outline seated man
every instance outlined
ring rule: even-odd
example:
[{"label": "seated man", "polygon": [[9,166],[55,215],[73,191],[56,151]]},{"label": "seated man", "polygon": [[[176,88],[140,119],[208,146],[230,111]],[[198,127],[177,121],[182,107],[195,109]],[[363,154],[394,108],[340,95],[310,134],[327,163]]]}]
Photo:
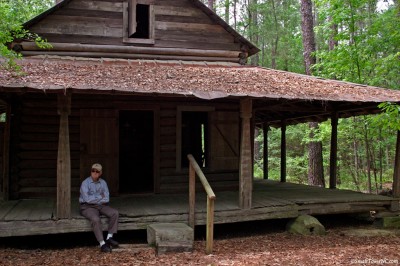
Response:
[{"label": "seated man", "polygon": [[[97,240],[100,244],[100,248],[102,252],[111,252],[112,247],[118,247],[118,242],[113,239],[113,234],[117,233],[118,221],[119,214],[117,210],[109,206],[109,190],[106,181],[100,178],[102,174],[102,166],[96,162],[92,167],[91,172],[91,176],[87,177],[82,183],[80,189],[80,196],[79,200],[80,204],[80,213],[90,221],[92,226],[93,231]],[[108,233],[106,241],[104,239],[100,217],[101,213],[109,218]]]}]

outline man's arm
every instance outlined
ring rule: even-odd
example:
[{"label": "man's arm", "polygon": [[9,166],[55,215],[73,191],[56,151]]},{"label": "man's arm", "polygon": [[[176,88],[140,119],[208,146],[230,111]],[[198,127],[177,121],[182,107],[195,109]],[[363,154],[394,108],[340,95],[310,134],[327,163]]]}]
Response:
[{"label": "man's arm", "polygon": [[109,201],[109,190],[106,182],[104,181],[106,180],[102,180],[102,190],[101,194],[102,198],[101,197],[100,203],[108,203]]},{"label": "man's arm", "polygon": [[83,182],[80,189],[80,193],[82,198],[85,203],[94,204],[98,204],[102,198],[99,196],[93,195],[95,194],[90,195],[89,192],[89,183],[87,182]]}]

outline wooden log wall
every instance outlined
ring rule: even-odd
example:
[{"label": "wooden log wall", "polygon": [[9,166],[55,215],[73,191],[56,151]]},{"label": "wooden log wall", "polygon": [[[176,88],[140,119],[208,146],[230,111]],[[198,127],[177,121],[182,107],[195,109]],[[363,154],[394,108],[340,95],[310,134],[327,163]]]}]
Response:
[{"label": "wooden log wall", "polygon": [[[11,166],[14,170],[12,174],[13,186],[13,190],[17,189],[13,194],[20,198],[56,197],[57,175],[57,156],[58,146],[59,124],[60,119],[57,110],[57,99],[54,95],[48,96],[38,95],[34,95],[20,102],[19,124],[17,128],[19,136],[18,142],[15,142],[13,147],[16,165]],[[79,131],[78,117],[76,111],[70,115],[70,129],[72,177],[72,190],[75,194],[78,192],[79,180]],[[13,130],[12,134],[16,133]]]},{"label": "wooden log wall", "polygon": [[[57,178],[57,153],[60,117],[57,112],[57,96],[41,94],[26,94],[13,102],[13,121],[11,145],[10,150],[12,150],[10,161],[11,166],[10,195],[11,199],[26,198],[56,198]],[[159,188],[155,190],[160,193],[188,192],[188,170],[184,169],[180,171],[176,171],[176,129],[177,107],[182,105],[215,106],[215,112],[230,113],[234,117],[239,116],[239,105],[234,103],[214,102],[195,99],[175,99],[168,101],[161,101],[155,98],[144,98],[121,96],[72,94],[72,106],[69,118],[69,125],[71,156],[71,182],[72,200],[78,196],[81,179],[80,174],[80,110],[84,108],[89,109],[98,108],[102,109],[137,110],[137,106],[156,105],[160,107],[160,128],[154,132],[159,132],[159,153],[160,159],[158,180]],[[231,153],[228,157],[229,165],[213,165],[212,169],[205,170],[204,172],[212,187],[216,191],[238,189],[238,167],[232,167],[233,159]]]},{"label": "wooden log wall", "polygon": [[[73,0],[66,6],[58,10],[30,28],[31,31],[39,34],[45,38],[50,42],[62,43],[100,44],[105,45],[130,45],[123,42],[124,25],[123,24],[123,0]],[[233,36],[227,33],[225,29],[213,21],[190,1],[186,0],[156,0],[154,4],[155,22],[155,44],[151,47],[158,48],[179,48],[213,50],[241,51],[239,43],[235,42]]]}]

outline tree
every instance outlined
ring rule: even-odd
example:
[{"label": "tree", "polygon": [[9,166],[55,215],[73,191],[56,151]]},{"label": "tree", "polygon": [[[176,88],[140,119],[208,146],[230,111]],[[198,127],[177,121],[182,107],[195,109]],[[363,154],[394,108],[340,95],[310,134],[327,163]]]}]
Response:
[{"label": "tree", "polygon": [[14,60],[21,56],[10,48],[9,44],[16,39],[23,39],[35,41],[38,46],[43,47],[49,47],[49,45],[38,35],[23,29],[21,24],[27,21],[36,15],[42,12],[50,7],[54,0],[12,0],[0,0],[0,55],[6,59],[1,65],[2,66],[9,69],[16,69],[17,67]]},{"label": "tree", "polygon": [[[316,62],[314,54],[316,49],[315,39],[314,34],[314,30],[312,8],[312,4],[311,0],[301,0],[302,29],[303,43],[303,53],[304,59],[305,71],[307,75],[312,75],[311,68]],[[322,146],[322,142],[314,140],[314,131],[318,129],[318,122],[310,122],[309,126],[311,130],[310,137],[311,141],[309,143],[309,154],[308,181],[309,184],[324,187],[325,185],[323,169]]]}]

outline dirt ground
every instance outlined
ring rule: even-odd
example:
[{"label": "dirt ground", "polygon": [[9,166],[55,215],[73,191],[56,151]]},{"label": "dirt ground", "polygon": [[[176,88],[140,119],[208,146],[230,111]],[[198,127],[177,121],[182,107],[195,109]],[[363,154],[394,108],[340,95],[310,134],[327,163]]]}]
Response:
[{"label": "dirt ground", "polygon": [[327,230],[326,236],[305,236],[293,235],[285,232],[285,221],[281,220],[275,221],[245,223],[221,226],[216,226],[213,254],[209,255],[205,254],[204,228],[196,229],[196,239],[193,253],[172,253],[164,255],[156,256],[154,249],[146,244],[145,233],[139,233],[120,232],[118,236],[122,246],[111,253],[105,254],[100,252],[96,242],[88,242],[87,238],[91,239],[95,237],[88,233],[65,236],[32,237],[0,239],[0,265],[384,265],[392,265],[399,264],[400,260],[399,248],[400,244],[399,232],[391,230],[392,236],[350,236],[346,233],[350,229],[360,229],[375,230],[369,222],[355,222],[347,218],[332,216],[321,219]]}]

